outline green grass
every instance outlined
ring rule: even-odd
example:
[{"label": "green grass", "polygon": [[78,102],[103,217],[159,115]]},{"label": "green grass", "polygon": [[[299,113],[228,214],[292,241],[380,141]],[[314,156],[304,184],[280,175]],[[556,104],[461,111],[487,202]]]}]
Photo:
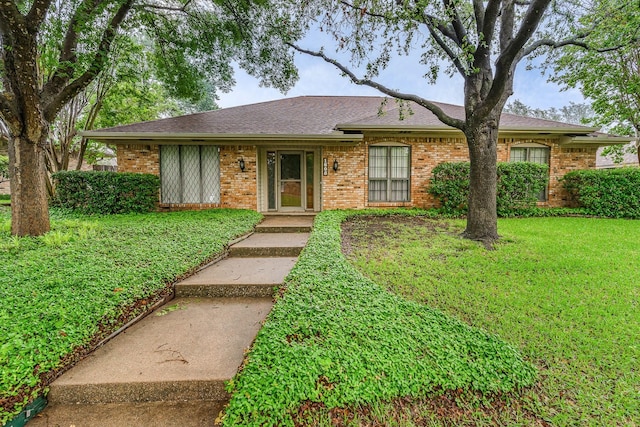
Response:
[{"label": "green grass", "polygon": [[406,396],[418,398],[462,390],[487,397],[507,394],[533,384],[536,376],[535,369],[523,360],[515,349],[500,339],[424,305],[396,296],[362,275],[348,263],[341,251],[340,222],[351,214],[341,211],[320,213],[316,218],[312,235],[298,262],[286,280],[286,287],[258,335],[241,373],[230,382],[228,389],[234,393],[224,416],[224,425],[261,426],[266,425],[291,426],[299,419],[301,408],[319,406],[330,408],[368,405]]},{"label": "green grass", "polygon": [[[52,231],[44,236],[35,238],[10,237],[9,210],[0,207],[0,341],[0,425],[15,414],[33,394],[40,393],[44,385],[40,374],[59,368],[63,361],[79,347],[86,346],[96,334],[115,329],[119,320],[130,311],[133,304],[156,294],[180,277],[220,253],[231,239],[248,231],[259,221],[260,215],[252,211],[221,210],[94,217],[81,217],[53,213]],[[150,300],[138,308],[142,311],[150,304]]]},{"label": "green grass", "polygon": [[[360,218],[352,224],[352,260],[359,270],[396,294],[441,311],[503,338],[516,347],[540,370],[539,384],[521,399],[538,417],[558,426],[638,426],[640,422],[640,221],[580,218],[501,219],[498,226],[503,240],[490,252],[457,237],[464,225],[462,221],[422,221],[418,224],[376,219],[370,221]],[[513,425],[520,409],[513,403],[500,417],[490,422],[481,414],[470,415],[469,425]],[[395,409],[393,404],[374,408],[377,412],[389,413]],[[432,425],[447,425],[443,418]],[[425,425],[408,421],[405,425]]]}]

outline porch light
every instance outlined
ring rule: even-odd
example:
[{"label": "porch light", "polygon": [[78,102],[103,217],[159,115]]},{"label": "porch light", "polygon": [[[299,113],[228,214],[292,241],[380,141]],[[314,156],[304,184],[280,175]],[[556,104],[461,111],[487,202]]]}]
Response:
[{"label": "porch light", "polygon": [[245,168],[245,163],[244,159],[240,159],[239,162],[239,166],[241,171],[244,172]]},{"label": "porch light", "polygon": [[335,159],[333,163],[333,168],[334,172],[338,172],[337,171],[339,167],[339,164],[337,159]]}]

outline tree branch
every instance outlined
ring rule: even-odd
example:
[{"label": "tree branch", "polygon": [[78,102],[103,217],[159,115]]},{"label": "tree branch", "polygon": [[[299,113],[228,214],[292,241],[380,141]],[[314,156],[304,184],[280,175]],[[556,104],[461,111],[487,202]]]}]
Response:
[{"label": "tree branch", "polygon": [[496,61],[494,79],[490,90],[482,105],[482,110],[480,114],[487,113],[497,104],[504,93],[504,90],[507,84],[511,80],[514,66],[522,57],[520,54],[524,46],[531,36],[536,30],[551,0],[534,0],[531,3],[524,16],[520,27],[505,49],[501,50],[500,54]]},{"label": "tree branch", "polygon": [[328,57],[324,53],[317,51],[310,51],[293,44],[286,43],[291,47],[297,51],[308,55],[320,58],[336,67],[354,83],[358,85],[362,85],[372,87],[385,94],[395,98],[414,102],[429,110],[444,124],[462,130],[465,128],[465,121],[453,118],[448,115],[437,105],[416,95],[403,93],[389,88],[379,83],[366,79],[360,79],[347,67],[336,60]]},{"label": "tree branch", "polygon": [[56,90],[57,94],[44,106],[44,115],[47,120],[52,121],[61,107],[89,84],[102,70],[108,62],[108,55],[111,49],[112,44],[118,29],[128,14],[135,0],[126,0],[120,7],[104,30],[101,41],[90,65],[84,73],[64,87]]},{"label": "tree branch", "polygon": [[461,18],[455,5],[451,0],[443,0],[443,4],[445,8],[445,11],[449,11],[451,15],[452,26],[455,32],[459,45],[464,42],[467,36],[466,28],[465,29]]},{"label": "tree branch", "polygon": [[515,24],[515,7],[513,1],[507,0],[502,8],[501,15],[500,38],[500,50],[502,51],[506,49],[513,36],[513,31]]},{"label": "tree branch", "polygon": [[78,24],[83,16],[91,13],[100,4],[102,0],[84,0],[78,6],[69,22],[58,60],[58,66],[51,77],[43,87],[43,98],[51,97],[59,91],[69,80],[73,73],[73,64],[77,63],[76,51],[78,40]]},{"label": "tree branch", "polygon": [[468,68],[461,61],[459,57],[446,43],[439,35],[433,25],[433,22],[428,15],[423,16],[423,21],[432,37],[439,47],[443,50],[453,63],[456,68],[461,75],[464,76],[467,74]]},{"label": "tree branch", "polygon": [[14,103],[10,101],[4,93],[0,93],[0,116],[6,125],[15,124],[19,119],[19,114],[17,109]]},{"label": "tree branch", "polygon": [[479,35],[481,33],[484,26],[484,4],[483,0],[473,0],[473,5],[476,24],[476,30]]},{"label": "tree branch", "polygon": [[26,18],[27,27],[30,33],[35,33],[42,23],[46,17],[47,11],[51,4],[53,0],[34,0],[30,10],[27,15]]}]

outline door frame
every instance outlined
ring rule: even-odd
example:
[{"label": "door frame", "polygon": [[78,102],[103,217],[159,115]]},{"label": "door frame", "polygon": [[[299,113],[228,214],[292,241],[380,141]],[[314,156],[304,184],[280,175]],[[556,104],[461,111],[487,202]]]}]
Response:
[{"label": "door frame", "polygon": [[[320,147],[281,146],[272,146],[268,147],[259,147],[258,152],[258,169],[257,173],[258,185],[258,206],[260,212],[278,213],[307,212],[319,212],[321,209],[321,154],[322,152]],[[279,175],[280,177],[280,153],[300,153],[302,162],[301,167],[302,199],[304,205],[300,208],[289,208],[280,206]],[[275,196],[275,207],[270,209],[269,206],[269,181],[267,161],[267,152],[275,152],[276,159]],[[306,157],[308,153],[313,153],[313,209],[307,209],[307,204]]]},{"label": "door frame", "polygon": [[[304,211],[307,205],[306,196],[306,160],[304,150],[275,150],[276,164],[276,177],[274,185],[276,200],[276,210],[279,212],[297,212]],[[282,155],[297,155],[300,159],[300,176],[299,180],[292,179],[284,181],[300,181],[300,206],[282,206],[282,192],[283,180],[281,175],[282,173]]]}]

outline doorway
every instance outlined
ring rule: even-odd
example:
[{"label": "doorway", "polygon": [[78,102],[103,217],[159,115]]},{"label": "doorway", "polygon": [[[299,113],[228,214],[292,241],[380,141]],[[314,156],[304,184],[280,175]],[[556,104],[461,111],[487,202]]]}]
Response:
[{"label": "doorway", "polygon": [[316,200],[315,183],[318,178],[316,174],[316,158],[315,151],[295,150],[266,150],[266,162],[267,210],[280,212],[311,211],[315,210]]}]

